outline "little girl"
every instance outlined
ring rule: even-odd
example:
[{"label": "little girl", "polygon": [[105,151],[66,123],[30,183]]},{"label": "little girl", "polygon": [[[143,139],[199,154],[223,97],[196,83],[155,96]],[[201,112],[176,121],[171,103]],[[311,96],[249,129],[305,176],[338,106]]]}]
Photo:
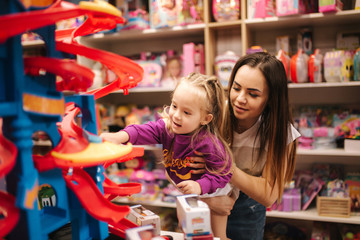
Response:
[{"label": "little girl", "polygon": [[[198,194],[202,197],[210,197],[230,194],[231,190],[229,182],[232,176],[231,170],[232,162],[231,152],[229,147],[225,142],[220,134],[220,129],[223,123],[225,100],[225,93],[220,83],[216,78],[196,73],[191,73],[187,77],[183,77],[177,85],[172,95],[172,101],[170,107],[165,107],[160,120],[140,125],[129,125],[124,129],[116,133],[105,133],[101,134],[102,138],[108,141],[120,144],[129,142],[140,145],[149,144],[163,144],[164,165],[169,178],[172,183],[185,194]],[[227,216],[218,215],[211,211],[211,223],[214,236],[222,239],[226,239],[226,232]],[[188,165],[191,162],[190,157],[202,154],[206,160],[206,168],[205,173],[199,174],[195,174]]]}]

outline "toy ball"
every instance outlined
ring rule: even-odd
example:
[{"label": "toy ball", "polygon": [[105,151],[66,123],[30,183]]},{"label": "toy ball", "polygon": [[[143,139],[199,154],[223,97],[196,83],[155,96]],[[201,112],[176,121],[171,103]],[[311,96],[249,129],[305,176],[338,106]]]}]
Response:
[{"label": "toy ball", "polygon": [[240,13],[240,1],[238,0],[214,0],[213,3],[212,8],[214,19],[219,22],[226,21],[230,21],[239,19]]}]

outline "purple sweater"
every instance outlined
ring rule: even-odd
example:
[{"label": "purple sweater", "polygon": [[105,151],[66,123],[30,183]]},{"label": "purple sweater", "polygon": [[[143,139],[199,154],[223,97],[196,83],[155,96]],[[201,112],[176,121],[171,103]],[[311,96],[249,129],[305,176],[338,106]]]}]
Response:
[{"label": "purple sweater", "polygon": [[190,172],[193,168],[188,167],[185,165],[191,161],[188,157],[196,156],[195,151],[203,153],[205,158],[207,167],[211,169],[217,169],[222,167],[224,163],[224,157],[226,153],[222,144],[218,139],[220,150],[215,145],[213,141],[205,130],[199,133],[198,139],[191,147],[191,135],[183,135],[169,134],[162,119],[155,122],[150,122],[140,125],[129,125],[124,129],[129,135],[129,142],[135,145],[158,144],[162,144],[164,159],[166,159],[173,141],[173,155],[172,162],[165,166],[167,172],[170,178],[177,184],[185,180],[194,180],[200,184],[202,190],[202,194],[215,192],[219,188],[223,188],[231,179],[232,175],[229,171],[231,167],[230,157],[228,156],[229,161],[226,163],[226,167],[222,173],[228,173],[225,175],[213,174],[206,170],[206,172],[202,174],[194,174]]}]

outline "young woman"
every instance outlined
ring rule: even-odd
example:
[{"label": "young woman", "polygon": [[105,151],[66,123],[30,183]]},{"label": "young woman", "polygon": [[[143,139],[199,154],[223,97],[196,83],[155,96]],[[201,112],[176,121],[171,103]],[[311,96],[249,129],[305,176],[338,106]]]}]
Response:
[{"label": "young woman", "polygon": [[[201,194],[202,197],[210,197],[230,194],[232,188],[229,183],[232,175],[231,171],[232,163],[231,150],[222,137],[219,130],[223,123],[225,100],[224,90],[218,80],[214,77],[210,77],[202,74],[192,73],[186,77],[182,78],[174,90],[172,98],[171,106],[164,109],[162,119],[155,122],[150,122],[140,125],[132,125],[128,126],[123,130],[116,133],[105,133],[100,136],[109,142],[122,143],[130,142],[133,144],[152,144],[159,143],[163,145],[164,165],[170,181],[176,185],[184,194]],[[226,229],[227,215],[219,215],[215,214],[211,214],[212,229],[214,236],[226,239]],[[194,174],[188,164],[191,162],[190,157],[196,156],[196,153],[201,153],[205,161],[205,172],[202,174]]]},{"label": "young woman", "polygon": [[[296,145],[295,141],[300,135],[292,125],[292,118],[288,98],[287,77],[282,63],[273,56],[267,53],[262,52],[244,56],[238,60],[233,69],[229,83],[229,92],[225,120],[224,135],[231,148],[236,165],[231,182],[234,186],[240,190],[240,195],[236,200],[235,205],[233,199],[226,196],[213,198],[205,200],[212,210],[220,214],[229,215],[227,226],[227,237],[231,239],[263,239],[266,213],[266,208],[272,205],[277,199],[281,199],[285,183],[291,181],[294,171]],[[190,166],[200,168],[198,172],[201,172],[201,158],[192,158],[197,163]]]}]

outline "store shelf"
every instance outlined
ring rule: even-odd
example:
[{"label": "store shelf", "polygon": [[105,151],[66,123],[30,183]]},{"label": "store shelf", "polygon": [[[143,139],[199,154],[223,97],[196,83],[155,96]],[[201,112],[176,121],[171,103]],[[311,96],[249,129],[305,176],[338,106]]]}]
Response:
[{"label": "store shelf", "polygon": [[360,151],[358,152],[348,152],[343,149],[304,149],[298,148],[297,151],[297,155],[314,156],[344,156],[359,157],[359,161],[360,159]]},{"label": "store shelf", "polygon": [[[167,92],[171,92],[175,89],[174,88],[164,87],[134,87],[136,88],[129,89],[129,93],[150,93],[148,92],[156,93]],[[119,90],[121,91],[114,92],[117,93],[123,93],[123,90]]]},{"label": "store shelf", "polygon": [[137,204],[149,206],[158,207],[172,208],[176,208],[176,203],[172,203],[164,202],[159,199],[156,199],[152,201],[130,201],[128,198],[124,197],[118,197],[113,200],[114,203],[123,204],[135,205]]},{"label": "store shelf", "polygon": [[350,216],[349,218],[333,217],[329,217],[319,216],[317,212],[316,208],[312,208],[305,211],[295,211],[291,212],[275,211],[268,211],[266,215],[269,217],[292,219],[311,221],[332,222],[338,223],[355,224],[360,224],[360,216]]},{"label": "store shelf", "polygon": [[[304,211],[295,211],[291,212],[277,211],[272,210],[266,212],[267,217],[280,218],[293,219],[310,221],[333,222],[339,223],[356,224],[360,224],[360,216],[350,216],[349,218],[331,217],[319,216],[317,212],[316,208],[312,208]],[[121,204],[129,204],[134,205],[139,204],[147,206],[158,207],[172,208],[176,208],[176,203],[169,203],[163,202],[159,199],[152,201],[141,202],[141,201],[132,202],[127,199],[129,198],[125,198],[116,198],[113,202]]]},{"label": "store shelf", "polygon": [[208,27],[212,29],[225,29],[231,27],[236,27],[240,26],[243,21],[241,20],[236,20],[232,21],[216,22],[212,22],[208,24]]},{"label": "store shelf", "polygon": [[350,82],[330,82],[312,83],[290,83],[289,82],[288,87],[293,89],[312,88],[336,88],[355,87],[360,87],[360,81],[354,81]]},{"label": "store shelf", "polygon": [[295,15],[279,17],[274,17],[251,19],[246,19],[245,22],[248,28],[252,30],[257,30],[267,29],[272,27],[277,28],[290,28],[303,26],[308,25],[312,26],[335,25],[341,25],[349,23],[360,22],[360,10],[347,10],[334,13],[313,13],[301,15]]},{"label": "store shelf", "polygon": [[138,40],[140,37],[143,41],[148,40],[154,39],[171,37],[172,38],[178,36],[187,35],[191,36],[192,35],[202,35],[205,27],[204,23],[199,24],[194,24],[183,26],[177,26],[165,28],[156,29],[134,30],[125,30],[113,33],[110,32],[106,33],[98,33],[91,36],[85,37],[86,42],[93,42],[117,40]]}]

